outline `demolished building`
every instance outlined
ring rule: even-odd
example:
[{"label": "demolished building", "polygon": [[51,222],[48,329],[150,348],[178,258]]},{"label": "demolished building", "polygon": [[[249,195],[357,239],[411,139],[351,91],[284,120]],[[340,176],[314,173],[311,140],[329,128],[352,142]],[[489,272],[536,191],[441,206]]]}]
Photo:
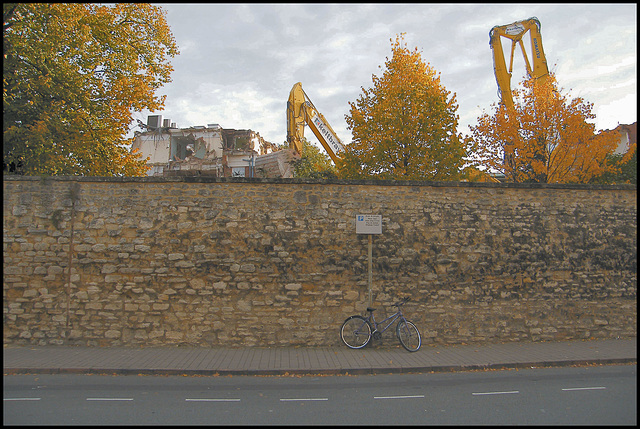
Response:
[{"label": "demolished building", "polygon": [[131,149],[140,151],[143,158],[148,158],[147,164],[150,168],[146,175],[165,177],[203,175],[215,177],[291,178],[293,174],[293,168],[291,162],[297,156],[289,149],[278,149],[275,145],[263,139],[258,132],[250,130],[223,129],[219,124],[210,124],[185,128],[179,128],[168,119],[162,119],[162,115],[149,115],[146,125],[142,124],[145,131],[136,133]]}]

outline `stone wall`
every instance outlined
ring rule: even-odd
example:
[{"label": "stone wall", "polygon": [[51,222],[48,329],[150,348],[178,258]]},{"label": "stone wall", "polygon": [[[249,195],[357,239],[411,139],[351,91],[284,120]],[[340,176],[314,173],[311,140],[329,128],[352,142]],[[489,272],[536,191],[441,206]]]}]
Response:
[{"label": "stone wall", "polygon": [[[426,182],[318,181],[264,179],[164,178],[44,178],[3,177],[3,322],[5,343],[40,344],[241,346],[340,345],[338,330],[346,316],[364,311],[368,303],[368,236],[355,234],[355,214],[382,214],[383,234],[372,236],[372,296],[380,317],[398,297],[412,296],[405,313],[422,331],[425,343],[454,344],[459,343],[629,337],[636,335],[637,210],[635,185],[605,186],[534,185]],[[383,335],[384,344],[397,344],[391,329]]]}]

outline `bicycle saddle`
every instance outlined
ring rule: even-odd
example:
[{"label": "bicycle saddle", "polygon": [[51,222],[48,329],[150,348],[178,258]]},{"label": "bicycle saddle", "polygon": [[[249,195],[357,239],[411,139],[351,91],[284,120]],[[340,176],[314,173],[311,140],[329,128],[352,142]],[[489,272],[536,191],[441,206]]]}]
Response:
[{"label": "bicycle saddle", "polygon": [[368,307],[367,306],[366,311],[371,312],[375,311],[377,309],[375,308]]}]

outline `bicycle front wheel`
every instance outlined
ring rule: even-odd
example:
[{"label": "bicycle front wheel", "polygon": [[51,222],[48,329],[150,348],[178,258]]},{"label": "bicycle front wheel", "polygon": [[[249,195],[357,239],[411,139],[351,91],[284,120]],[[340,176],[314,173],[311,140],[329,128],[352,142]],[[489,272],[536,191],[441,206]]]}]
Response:
[{"label": "bicycle front wheel", "polygon": [[340,328],[340,336],[345,345],[353,349],[359,349],[365,347],[369,342],[371,338],[371,327],[365,318],[359,315],[355,315],[347,318]]},{"label": "bicycle front wheel", "polygon": [[399,340],[402,346],[407,350],[411,352],[418,351],[421,346],[421,336],[419,331],[417,327],[411,322],[404,320],[400,320],[396,328],[396,333]]}]

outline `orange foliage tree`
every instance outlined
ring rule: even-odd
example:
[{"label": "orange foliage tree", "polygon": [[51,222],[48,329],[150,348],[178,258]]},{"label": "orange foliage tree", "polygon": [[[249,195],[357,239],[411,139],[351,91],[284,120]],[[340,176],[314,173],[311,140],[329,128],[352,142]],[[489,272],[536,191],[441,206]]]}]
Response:
[{"label": "orange foliage tree", "polygon": [[381,77],[373,76],[373,88],[364,90],[356,102],[350,103],[350,114],[345,116],[348,126],[352,130],[353,141],[345,147],[345,151],[337,166],[340,177],[353,179],[372,178],[400,180],[455,180],[460,177],[466,153],[460,136],[456,132],[458,122],[456,98],[441,85],[439,76],[431,66],[423,62],[417,48],[410,52],[400,34],[392,45],[392,59],[387,58],[384,71]]},{"label": "orange foliage tree", "polygon": [[510,111],[503,104],[495,105],[493,115],[485,113],[478,118],[478,125],[471,126],[475,166],[503,173],[508,182],[562,183],[587,183],[592,179],[616,168],[605,160],[616,148],[620,137],[613,133],[595,133],[595,126],[587,121],[596,118],[592,111],[593,105],[578,97],[572,99],[558,91],[555,76],[551,73],[546,81],[528,79],[523,82],[523,89],[513,89],[516,106]]},{"label": "orange foliage tree", "polygon": [[34,175],[138,176],[147,172],[146,161],[128,150],[131,142],[127,137],[134,111],[155,110],[163,106],[164,97],[156,96],[155,91],[169,81],[172,68],[167,58],[178,55],[178,48],[166,22],[164,10],[156,6],[136,3],[105,5],[85,3],[4,3],[3,10],[4,49],[3,74],[3,162],[5,171],[17,170],[21,174]]}]

